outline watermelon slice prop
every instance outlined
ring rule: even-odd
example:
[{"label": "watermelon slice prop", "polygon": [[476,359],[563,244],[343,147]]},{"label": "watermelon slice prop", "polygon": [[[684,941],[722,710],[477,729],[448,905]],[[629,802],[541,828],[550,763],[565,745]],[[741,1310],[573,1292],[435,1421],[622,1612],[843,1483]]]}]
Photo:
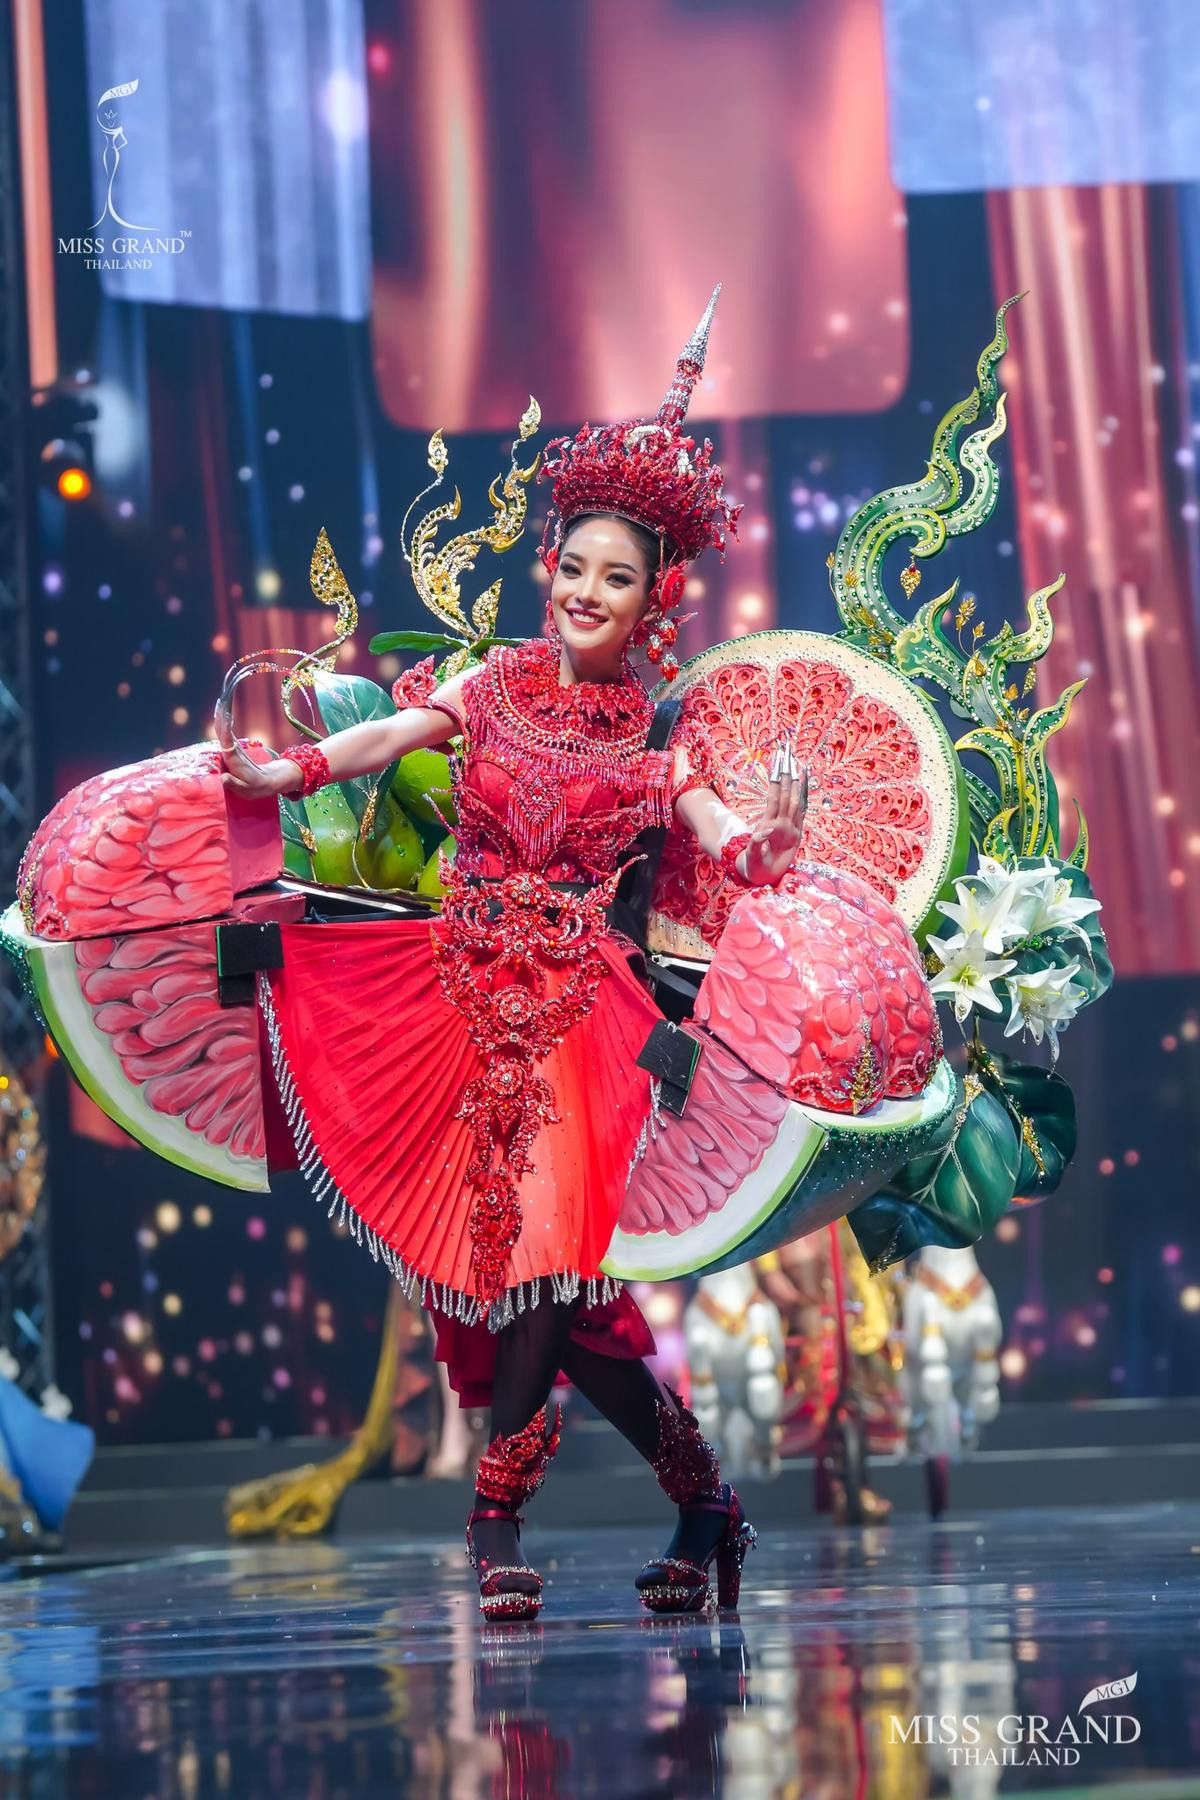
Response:
[{"label": "watermelon slice prop", "polygon": [[[809,769],[810,790],[800,857],[863,879],[893,906],[918,940],[941,918],[935,908],[967,866],[970,838],[965,777],[956,750],[931,701],[913,682],[881,660],[841,639],[809,631],[769,630],[719,644],[685,663],[671,687],[715,751],[714,787],[726,804],[753,824],[762,815],[773,748],[783,733],[792,734],[799,763]],[[738,892],[687,832],[678,829],[668,839],[656,884],[649,929],[650,950],[698,960],[710,959]]]},{"label": "watermelon slice prop", "polygon": [[80,1084],[106,1115],[166,1161],[234,1188],[261,1193],[268,1188],[267,1135],[257,1008],[220,1004],[216,935],[218,922],[279,920],[302,915],[303,897],[269,888],[283,867],[278,804],[242,795],[222,782],[220,756],[208,745],[196,745],[95,776],[65,794],[38,827],[22,861],[18,900],[0,918],[0,948],[9,954],[58,1051]]},{"label": "watermelon slice prop", "polygon": [[[29,997],[71,1073],[100,1109],[139,1142],[175,1166],[236,1189],[261,1193],[269,1190],[257,1008],[221,1008],[217,994],[216,920],[103,939],[59,943],[30,934],[15,902],[0,918],[0,945],[16,964]],[[237,906],[231,918],[284,917],[303,908],[300,897],[273,896],[270,907]]]},{"label": "watermelon slice prop", "polygon": [[827,1111],[787,1099],[776,1086],[751,1071],[722,1044],[689,1022],[680,1028],[703,1045],[697,1069],[682,1116],[660,1113],[647,1130],[645,1149],[632,1171],[625,1201],[602,1270],[620,1280],[655,1282],[720,1271],[806,1235],[839,1218],[879,1190],[906,1162],[932,1148],[949,1127],[963,1093],[950,1064],[941,1059],[922,1093],[910,1099],[883,1099],[859,1115]]}]

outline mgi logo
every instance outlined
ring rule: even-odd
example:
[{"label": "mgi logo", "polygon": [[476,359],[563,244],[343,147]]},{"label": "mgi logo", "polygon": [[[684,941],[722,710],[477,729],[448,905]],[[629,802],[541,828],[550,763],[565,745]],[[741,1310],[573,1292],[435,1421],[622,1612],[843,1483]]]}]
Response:
[{"label": "mgi logo", "polygon": [[[889,1742],[940,1748],[954,1766],[1073,1766],[1079,1763],[1082,1748],[1095,1745],[1126,1746],[1139,1741],[1141,1722],[1132,1714],[1119,1712],[1081,1717],[1068,1714],[1053,1724],[1048,1716],[1007,1714],[995,1720],[978,1714],[913,1715],[906,1722],[893,1715]],[[1076,1711],[1079,1716],[1097,1701],[1124,1698],[1135,1689],[1137,1672],[1091,1689]]]},{"label": "mgi logo", "polygon": [[[58,253],[83,255],[87,267],[102,270],[150,268],[153,256],[181,254],[191,234],[190,229],[168,235],[152,227],[135,224],[123,217],[118,207],[117,183],[122,151],[128,144],[118,103],[136,94],[140,82],[136,80],[109,88],[101,95],[96,108],[97,123],[104,138],[102,164],[107,182],[103,208],[89,235],[57,240]],[[110,235],[96,235],[108,219],[121,229]]]}]

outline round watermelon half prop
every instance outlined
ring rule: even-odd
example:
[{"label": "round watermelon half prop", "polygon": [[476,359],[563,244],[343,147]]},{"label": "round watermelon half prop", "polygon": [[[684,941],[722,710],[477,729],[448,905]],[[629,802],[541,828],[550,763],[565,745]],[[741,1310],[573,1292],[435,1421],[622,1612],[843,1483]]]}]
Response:
[{"label": "round watermelon half prop", "polygon": [[[766,631],[718,645],[685,664],[669,691],[682,697],[716,752],[716,789],[728,805],[753,824],[762,813],[774,747],[783,734],[791,734],[799,763],[809,770],[809,804],[800,856],[861,877],[892,904],[918,939],[938,918],[935,907],[967,865],[969,821],[963,772],[952,743],[929,698],[892,668],[837,638],[804,631]],[[668,839],[657,880],[649,929],[650,948],[664,954],[708,961],[739,892],[688,832],[677,830]]]},{"label": "round watermelon half prop", "polygon": [[243,1191],[267,1191],[268,1183],[257,1011],[254,1007],[223,1008],[219,1002],[214,920],[73,942],[54,942],[29,932],[15,903],[0,916],[0,944],[13,960],[62,1058],[99,1108],[133,1137],[174,1165]]},{"label": "round watermelon half prop", "polygon": [[933,1147],[947,1129],[962,1092],[949,1063],[941,1059],[921,1094],[909,1099],[885,1099],[859,1115],[829,1112],[790,1100],[716,1040],[686,1024],[680,1029],[702,1041],[702,1050],[682,1116],[663,1112],[649,1130],[645,1152],[633,1169],[625,1201],[602,1269],[620,1280],[659,1281],[719,1271],[768,1252],[832,1222],[878,1191],[903,1164]]}]

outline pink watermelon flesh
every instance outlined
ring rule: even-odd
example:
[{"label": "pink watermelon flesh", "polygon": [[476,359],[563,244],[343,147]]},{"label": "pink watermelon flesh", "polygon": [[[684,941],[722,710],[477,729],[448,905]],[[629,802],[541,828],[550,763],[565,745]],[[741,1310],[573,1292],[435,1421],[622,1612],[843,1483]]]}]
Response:
[{"label": "pink watermelon flesh", "polygon": [[[807,859],[854,874],[887,901],[907,904],[910,893],[922,895],[907,922],[915,927],[926,913],[960,847],[959,771],[953,749],[925,696],[863,653],[832,640],[810,633],[764,633],[750,639],[706,653],[683,671],[684,720],[694,724],[713,752],[713,785],[726,804],[753,825],[763,811],[773,750],[782,733],[792,733],[798,762],[810,772],[810,801],[802,843]],[[665,924],[656,947],[692,955],[716,945],[740,890],[684,829],[669,835],[656,886],[654,905]],[[673,924],[699,936],[691,948],[670,930]],[[926,862],[933,846],[935,867]]]},{"label": "pink watermelon flesh", "polygon": [[941,1055],[941,1034],[919,952],[900,916],[859,877],[804,862],[794,866],[780,889],[743,893],[734,906],[696,1000],[695,1017],[764,1078],[778,1085],[791,1099],[828,1110],[862,1112],[881,1098],[919,1095]]},{"label": "pink watermelon flesh", "polygon": [[756,1076],[724,1046],[691,1030],[703,1045],[683,1118],[668,1117],[666,1131],[649,1143],[646,1154],[636,1166],[619,1218],[620,1229],[635,1235],[661,1231],[679,1234],[723,1207],[733,1189],[757,1167],[776,1136],[788,1106],[787,1097]]},{"label": "pink watermelon flesh", "polygon": [[149,929],[225,913],[236,895],[275,879],[282,872],[282,841],[276,797],[254,801],[222,781],[220,755],[209,745],[196,745],[93,777],[65,795],[40,824],[24,854],[17,884],[28,926],[38,937],[59,941]]},{"label": "pink watermelon flesh", "polygon": [[[218,989],[215,920],[60,943],[28,936],[13,906],[4,919],[10,946],[19,941],[37,998],[59,1050],[85,1089],[108,1116],[163,1157],[235,1186],[265,1188],[267,1152],[259,1016],[255,1004],[222,1006]],[[289,920],[303,916],[304,896],[271,890],[234,901],[231,921]]]}]

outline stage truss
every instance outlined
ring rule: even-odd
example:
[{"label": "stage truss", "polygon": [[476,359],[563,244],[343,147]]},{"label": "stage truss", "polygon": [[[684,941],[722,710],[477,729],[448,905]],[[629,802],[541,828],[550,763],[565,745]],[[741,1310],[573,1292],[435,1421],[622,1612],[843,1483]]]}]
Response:
[{"label": "stage truss", "polygon": [[[17,147],[18,137],[12,58],[12,20],[8,5],[0,5],[0,894],[6,901],[15,891],[18,859],[38,820],[35,787],[28,567],[29,494],[26,483],[29,396],[20,246],[21,216]],[[36,1398],[53,1378],[47,1192],[45,1184],[37,1211],[19,1243],[0,1264],[0,1344],[18,1360],[20,1386]],[[42,1050],[42,1032],[5,958],[0,958],[0,1050],[19,1071],[31,1070]]]}]

